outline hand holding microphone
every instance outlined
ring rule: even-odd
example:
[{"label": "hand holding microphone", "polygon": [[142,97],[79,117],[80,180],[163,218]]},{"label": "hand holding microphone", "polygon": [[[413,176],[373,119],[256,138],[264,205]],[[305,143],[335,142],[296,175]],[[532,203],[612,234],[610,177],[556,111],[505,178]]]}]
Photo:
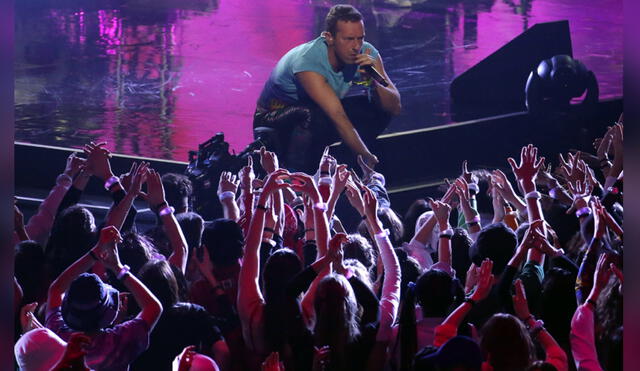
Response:
[{"label": "hand holding microphone", "polygon": [[365,71],[369,76],[375,80],[380,84],[385,87],[389,86],[389,84],[385,78],[372,64],[375,59],[370,56],[371,49],[365,49],[364,53],[360,54],[356,60],[356,62],[360,65],[359,68]]}]

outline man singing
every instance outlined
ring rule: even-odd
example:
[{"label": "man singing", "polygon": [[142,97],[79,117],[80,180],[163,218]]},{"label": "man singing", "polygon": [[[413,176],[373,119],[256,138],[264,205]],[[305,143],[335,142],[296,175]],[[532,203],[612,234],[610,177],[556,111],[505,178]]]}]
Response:
[{"label": "man singing", "polygon": [[[365,34],[362,14],[351,5],[334,5],[325,18],[325,31],[316,39],[293,48],[280,59],[266,83],[258,100],[254,120],[254,138],[263,140],[269,149],[277,153],[285,166],[291,169],[314,172],[324,147],[341,139],[356,155],[361,155],[366,163],[373,167],[379,159],[367,148],[388,125],[392,116],[398,115],[401,109],[400,94],[385,72],[379,52],[370,44],[364,41]],[[371,74],[364,70],[372,66],[386,80],[387,86],[371,78]],[[346,96],[352,84],[366,88],[366,94]]]}]

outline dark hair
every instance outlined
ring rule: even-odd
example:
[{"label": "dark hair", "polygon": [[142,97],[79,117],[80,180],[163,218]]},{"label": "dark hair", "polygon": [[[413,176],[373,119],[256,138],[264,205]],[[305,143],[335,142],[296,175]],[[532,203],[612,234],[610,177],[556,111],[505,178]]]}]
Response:
[{"label": "dark hair", "polygon": [[169,308],[178,302],[178,288],[175,276],[168,262],[164,260],[151,260],[141,268],[139,273],[140,279],[144,284],[158,299],[164,308]]},{"label": "dark hair", "polygon": [[131,231],[126,233],[122,236],[123,242],[117,246],[118,250],[118,254],[123,264],[129,265],[133,274],[138,275],[139,271],[147,262],[153,258],[157,251],[154,245],[147,236]]},{"label": "dark hair", "polygon": [[555,267],[548,270],[545,274],[541,299],[540,304],[540,317],[544,322],[547,330],[561,346],[569,344],[569,336],[571,328],[571,321],[577,306],[575,295],[575,289],[576,275],[564,269]]},{"label": "dark hair", "polygon": [[400,287],[401,291],[401,299],[403,295],[409,282],[416,282],[418,278],[422,272],[421,266],[415,258],[411,257],[403,250],[399,248],[394,248],[394,252],[395,252],[399,262],[401,273],[401,283]]},{"label": "dark hair", "polygon": [[466,281],[466,273],[471,264],[471,260],[469,256],[469,251],[473,242],[468,233],[464,228],[453,228],[454,233],[451,239],[451,252],[452,268],[456,271],[456,275],[462,283]]},{"label": "dark hair", "polygon": [[438,269],[429,269],[418,278],[415,289],[416,301],[421,306],[424,317],[443,317],[448,315],[455,300],[457,291],[452,277],[447,273]]},{"label": "dark hair", "polygon": [[97,239],[97,232],[95,226],[95,219],[92,213],[87,209],[78,205],[74,205],[62,211],[56,218],[45,251],[47,258],[52,265],[51,278],[54,279],[58,276],[70,265],[90,250]]},{"label": "dark hair", "polygon": [[506,224],[499,222],[487,226],[482,229],[470,250],[470,257],[477,266],[480,266],[483,259],[488,258],[494,262],[492,272],[495,276],[501,274],[513,255],[517,246],[516,234]]},{"label": "dark hair", "polygon": [[287,334],[285,330],[288,326],[283,326],[283,323],[288,323],[296,319],[288,318],[292,312],[285,307],[292,302],[287,300],[286,294],[289,282],[302,270],[303,266],[301,261],[295,252],[287,248],[283,248],[276,251],[268,257],[263,270],[263,281],[265,305],[264,311],[265,317],[265,334],[271,351],[282,351],[286,341]]},{"label": "dark hair", "polygon": [[403,218],[404,229],[403,240],[405,242],[410,242],[413,237],[415,233],[415,227],[418,219],[420,215],[427,211],[431,210],[431,209],[427,201],[423,199],[416,199],[409,207]]},{"label": "dark hair", "polygon": [[[389,239],[393,246],[400,246],[402,242],[402,238],[404,231],[404,227],[398,215],[390,208],[382,207],[377,210],[377,215],[381,222],[384,228],[390,231]],[[366,221],[362,220],[358,226],[358,233],[373,242],[373,237],[370,235],[366,226]]]},{"label": "dark hair", "polygon": [[243,255],[244,238],[242,230],[235,221],[228,219],[217,219],[205,225],[202,237],[202,242],[207,249],[211,260],[214,264],[222,266],[229,266],[237,262]]},{"label": "dark hair", "polygon": [[348,242],[343,245],[343,259],[355,259],[359,261],[368,269],[374,266],[376,257],[374,251],[370,242],[360,234],[350,234],[347,236]]},{"label": "dark hair", "polygon": [[187,176],[180,174],[172,173],[168,173],[163,175],[161,179],[165,193],[165,198],[168,204],[176,209],[178,213],[181,211],[186,211],[190,205],[190,198],[193,191],[192,183]]},{"label": "dark hair", "polygon": [[189,258],[193,251],[201,246],[202,242],[202,237],[204,229],[204,220],[200,215],[194,212],[189,212],[185,213],[176,214],[176,218],[182,230],[187,242]]},{"label": "dark hair", "polygon": [[36,242],[31,240],[19,242],[15,247],[14,274],[20,285],[23,291],[23,303],[41,302],[47,298],[48,284],[46,269],[46,260],[42,246]]},{"label": "dark hair", "polygon": [[327,31],[334,35],[336,34],[337,24],[338,21],[353,22],[360,22],[363,18],[362,14],[355,8],[353,6],[345,4],[339,4],[333,6],[329,11],[325,19],[325,31]]},{"label": "dark hair", "polygon": [[480,347],[484,358],[488,360],[495,371],[520,371],[526,369],[530,364],[533,359],[534,351],[534,345],[525,327],[521,321],[512,315],[504,313],[496,313],[484,325],[481,332]]}]

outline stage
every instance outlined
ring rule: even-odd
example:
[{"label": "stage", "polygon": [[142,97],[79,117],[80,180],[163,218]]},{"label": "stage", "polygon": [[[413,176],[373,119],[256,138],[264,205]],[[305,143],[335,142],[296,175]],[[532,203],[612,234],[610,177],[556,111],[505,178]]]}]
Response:
[{"label": "stage", "polygon": [[[276,61],[290,48],[319,36],[325,14],[334,1],[269,0],[261,1],[201,0],[144,0],[52,1],[36,0],[16,3],[15,38],[15,141],[75,149],[90,141],[107,141],[109,149],[118,154],[186,162],[188,153],[217,132],[223,132],[232,149],[240,151],[252,140],[251,125],[256,98]],[[453,79],[535,24],[560,20],[569,20],[574,55],[597,75],[602,100],[622,98],[623,23],[622,2],[613,0],[457,1],[433,1],[414,1],[411,7],[401,8],[394,5],[397,1],[350,1],[365,15],[366,39],[380,50],[388,74],[398,87],[402,96],[403,110],[386,131],[389,135],[454,124],[450,111],[449,85]]]}]

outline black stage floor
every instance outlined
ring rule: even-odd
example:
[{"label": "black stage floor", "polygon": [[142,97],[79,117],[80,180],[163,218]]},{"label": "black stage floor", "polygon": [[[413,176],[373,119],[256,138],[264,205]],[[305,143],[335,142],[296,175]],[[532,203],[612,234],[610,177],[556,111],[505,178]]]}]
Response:
[{"label": "black stage floor", "polygon": [[[108,141],[110,150],[121,154],[171,160],[186,161],[187,152],[222,130],[232,147],[238,151],[251,141],[251,122],[256,99],[271,69],[280,56],[292,47],[319,35],[325,14],[334,1],[296,0],[95,0],[34,0],[16,2],[15,43],[15,137],[16,141],[65,147],[78,147],[89,141]],[[569,19],[574,55],[594,71],[599,81],[601,98],[622,98],[623,17],[621,0],[450,0],[381,0],[377,1],[349,1],[365,15],[366,39],[380,50],[387,72],[402,94],[404,111],[392,123],[387,134],[451,124],[449,85],[454,78],[536,23]]]}]

